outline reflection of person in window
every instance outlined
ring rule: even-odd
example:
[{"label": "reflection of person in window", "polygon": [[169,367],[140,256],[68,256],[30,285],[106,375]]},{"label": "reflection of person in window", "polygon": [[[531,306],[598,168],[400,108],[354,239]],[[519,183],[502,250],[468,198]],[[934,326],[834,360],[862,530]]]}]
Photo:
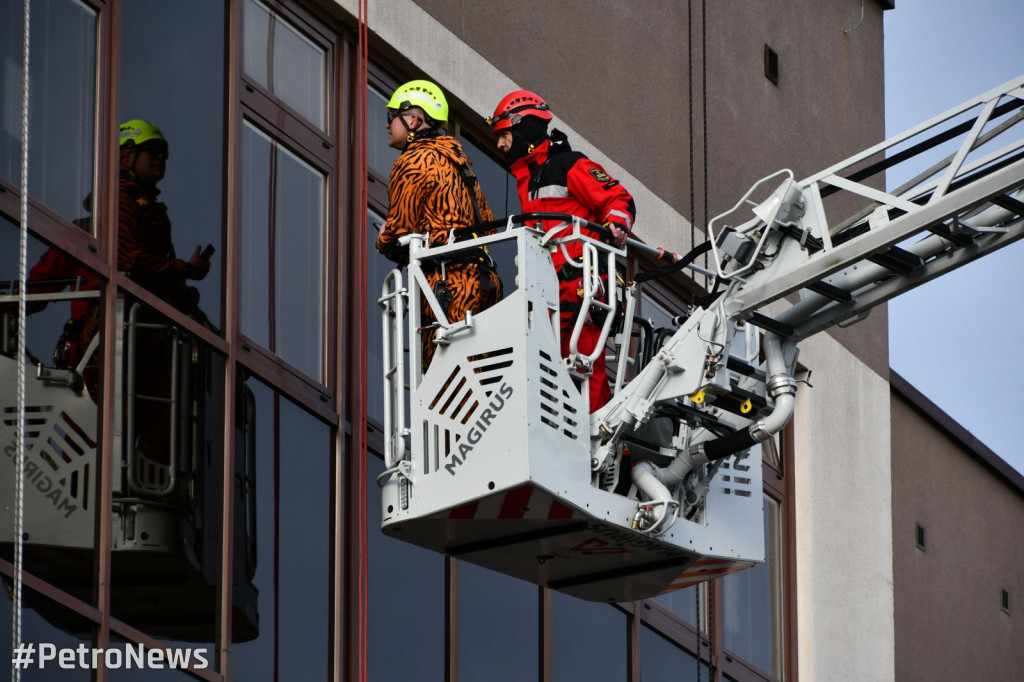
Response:
[{"label": "reflection of person in window", "polygon": [[[377,250],[393,261],[404,265],[408,260],[408,250],[398,243],[399,238],[410,233],[426,233],[430,247],[445,244],[452,229],[492,220],[493,215],[470,167],[471,161],[457,140],[443,133],[448,117],[448,104],[439,86],[427,81],[412,81],[397,88],[387,106],[389,146],[402,150],[392,169],[388,190],[390,207],[376,243]],[[422,263],[429,282],[450,323],[464,319],[467,312],[479,313],[501,299],[501,283],[488,253],[481,247]],[[423,321],[426,329],[422,341],[422,358],[424,370],[429,365],[435,350],[435,317],[424,302]]]},{"label": "reflection of person in window", "polygon": [[[69,255],[56,248],[49,248],[28,273],[29,294],[56,293],[67,288],[74,292],[99,289],[99,281],[95,274]],[[98,299],[86,299],[80,298],[70,301],[70,315],[55,346],[53,354],[54,365],[61,369],[76,369],[82,360],[100,326]],[[94,401],[98,401],[98,352],[92,355],[82,373],[85,386]],[[47,306],[47,301],[29,300],[27,306],[27,313],[32,314],[42,310]],[[91,215],[72,221],[86,232],[91,232]],[[82,202],[87,211],[92,211],[92,194]]]},{"label": "reflection of person in window", "polygon": [[[185,283],[187,279],[201,280],[207,275],[210,265],[198,246],[187,262],[176,257],[166,205],[156,199],[160,192],[156,185],[164,178],[169,152],[168,143],[159,128],[143,120],[134,119],[120,125],[120,165],[118,267],[133,280],[185,313],[198,312],[199,292]],[[157,400],[138,399],[134,404],[138,450],[157,463],[169,463],[170,410],[164,401],[171,396],[170,362],[172,353],[177,352],[169,338],[158,329],[139,329],[136,334],[135,363],[135,389],[141,395],[151,396]],[[159,322],[150,315],[143,315],[138,318],[146,322]]]},{"label": "reflection of person in window", "polygon": [[198,290],[185,284],[187,279],[202,280],[211,266],[198,245],[188,261],[177,258],[171,237],[171,228],[166,205],[156,200],[161,191],[156,186],[164,177],[169,156],[169,146],[160,129],[145,121],[135,119],[120,125],[120,169],[118,267],[138,283],[186,313],[195,312],[198,302]]}]

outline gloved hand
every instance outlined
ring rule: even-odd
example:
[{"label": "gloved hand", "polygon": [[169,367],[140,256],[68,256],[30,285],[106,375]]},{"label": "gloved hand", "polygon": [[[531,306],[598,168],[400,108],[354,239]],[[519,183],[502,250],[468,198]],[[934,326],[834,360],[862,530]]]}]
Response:
[{"label": "gloved hand", "polygon": [[628,230],[625,225],[615,222],[607,222],[604,226],[610,230],[611,235],[608,239],[611,244],[617,247],[620,247],[624,245],[628,236]]},{"label": "gloved hand", "polygon": [[187,262],[186,275],[187,279],[201,280],[206,277],[210,269],[210,262],[201,255],[201,246],[197,246],[193,254]]}]

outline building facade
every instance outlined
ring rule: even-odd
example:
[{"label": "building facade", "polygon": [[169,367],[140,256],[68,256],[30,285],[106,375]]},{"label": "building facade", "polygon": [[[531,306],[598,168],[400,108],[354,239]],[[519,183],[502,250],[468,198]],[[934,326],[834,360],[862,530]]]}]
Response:
[{"label": "building facade", "polygon": [[[371,249],[387,207],[387,183],[396,152],[386,145],[384,106],[395,86],[418,77],[436,81],[450,97],[450,133],[464,144],[496,216],[518,212],[514,182],[501,167],[483,119],[505,93],[524,87],[543,94],[574,146],[601,163],[635,195],[638,211],[636,237],[681,253],[699,241],[708,219],[732,206],[753,182],[786,166],[802,177],[883,139],[882,17],[891,2],[644,2],[489,3],[427,0],[373,0],[363,16],[358,0],[52,0],[31,2],[27,265],[57,254],[67,266],[56,279],[28,291],[57,298],[26,319],[27,348],[48,367],[51,350],[84,307],[96,319],[96,343],[78,368],[97,388],[32,378],[32,406],[58,426],[35,429],[25,526],[23,640],[65,647],[204,649],[207,664],[159,671],[160,679],[253,680],[676,680],[915,679],[931,627],[903,599],[936,599],[941,581],[905,553],[906,518],[917,517],[932,541],[942,520],[907,504],[924,499],[898,457],[913,407],[890,397],[884,306],[862,324],[815,337],[802,347],[803,380],[792,425],[763,456],[766,564],[649,601],[608,605],[580,601],[382,536],[376,478],[384,471],[379,286],[391,265]],[[139,118],[160,126],[172,152],[161,187],[179,259],[212,244],[211,271],[192,285],[199,306],[186,311],[119,268],[118,123]],[[23,4],[0,0],[4,120],[0,138],[0,278],[16,291],[22,182]],[[664,325],[709,282],[683,278],[644,285],[640,314]],[[122,659],[107,669],[27,670],[24,679],[153,679]],[[178,445],[163,455],[126,447],[154,424],[173,434]],[[74,519],[75,532],[47,539],[45,518]],[[13,576],[14,535],[4,535],[0,574]],[[1022,590],[1020,568],[999,578],[1010,599]],[[1012,478],[1005,505],[1020,515],[1020,481]],[[150,366],[168,367],[162,391],[137,388],[159,381]],[[626,265],[632,274],[652,264],[634,255]],[[0,622],[11,623],[12,601],[2,599]],[[2,512],[5,528],[16,522],[9,504]],[[908,578],[918,569],[932,582]]]}]

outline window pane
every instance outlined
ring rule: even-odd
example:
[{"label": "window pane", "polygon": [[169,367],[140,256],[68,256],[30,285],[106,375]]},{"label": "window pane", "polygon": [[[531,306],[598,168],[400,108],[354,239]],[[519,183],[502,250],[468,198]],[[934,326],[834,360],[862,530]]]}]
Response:
[{"label": "window pane", "polygon": [[779,552],[779,503],[765,495],[764,533],[766,557],[764,563],[745,570],[727,575],[723,578],[725,646],[754,665],[776,676],[781,674],[781,572]]},{"label": "window pane", "polygon": [[[640,643],[641,677],[644,682],[695,682],[698,678],[697,659],[645,626],[641,630]],[[711,680],[708,665],[701,663],[699,677],[703,680]]]},{"label": "window pane", "polygon": [[323,131],[325,118],[326,51],[308,39],[275,12],[255,0],[247,0],[245,6],[244,28],[245,34],[244,69],[247,74]]},{"label": "window pane", "polygon": [[[193,682],[197,678],[171,664],[170,656],[175,656],[177,661],[184,661],[186,656],[190,665],[202,666],[201,670],[216,670],[216,646],[211,643],[201,643],[186,641],[161,640],[162,647],[176,652],[155,660],[163,667],[149,666],[149,655],[150,647],[129,641],[115,633],[111,633],[111,641],[107,649],[113,649],[120,654],[104,654],[105,658],[109,656],[107,679],[117,682],[149,682],[153,679],[157,682]],[[142,665],[138,665],[140,654],[146,657]]]},{"label": "window pane", "polygon": [[391,98],[371,86],[368,90],[367,113],[368,128],[367,135],[367,155],[368,167],[386,179],[390,178],[391,169],[400,152],[390,147],[387,142],[388,138],[385,113],[387,101]]},{"label": "window pane", "polygon": [[[519,201],[516,188],[515,178],[486,153],[472,140],[464,136],[459,136],[467,155],[471,158],[473,170],[479,180],[481,188],[496,219],[519,213]],[[502,283],[503,296],[508,298],[517,288],[518,267],[516,263],[517,251],[514,242],[504,242],[488,247]]]},{"label": "window pane", "polygon": [[174,639],[210,643],[212,652],[218,620],[217,578],[221,559],[221,484],[223,431],[223,357],[146,305],[125,297],[119,304],[118,330],[122,330],[118,413],[123,419],[115,443],[119,457],[114,466],[113,536],[111,610],[115,617],[158,639]]},{"label": "window pane", "polygon": [[279,680],[328,680],[328,625],[331,612],[330,557],[331,519],[332,441],[330,428],[288,400],[280,399],[278,470],[279,490],[277,567],[279,595],[277,604]]},{"label": "window pane", "polygon": [[[83,205],[91,195],[93,180],[94,129],[97,14],[79,0],[34,0],[31,4],[29,160],[29,193],[65,219],[72,220],[83,215]],[[2,120],[0,124],[0,175],[17,185],[21,185],[23,61],[24,14],[22,2],[0,2],[0,93],[2,97]]]},{"label": "window pane", "polygon": [[204,279],[186,282],[199,291],[199,307],[215,326],[220,326],[223,249],[224,105],[225,6],[223,0],[196,2],[166,2],[162,0],[134,0],[121,3],[123,30],[119,32],[122,42],[120,122],[139,118],[159,127],[170,145],[164,178],[159,182],[159,201],[164,203],[172,226],[171,253],[155,254],[161,257],[172,256],[187,261],[198,247],[215,246],[210,270]]},{"label": "window pane", "polygon": [[[25,443],[24,531],[27,535],[24,551],[24,569],[88,602],[93,602],[93,574],[97,488],[99,425],[97,401],[100,395],[101,323],[101,297],[70,299],[74,297],[98,295],[102,281],[73,257],[30,236],[28,244],[29,284],[26,326],[25,385],[26,408],[31,420]],[[0,304],[0,446],[0,557],[13,562],[16,445],[18,436],[14,416],[18,406],[17,300]],[[0,296],[9,296],[18,290],[19,231],[14,223],[0,214]],[[46,302],[42,297],[68,297]]]},{"label": "window pane", "polygon": [[253,340],[271,349],[270,326],[270,303],[272,296],[272,283],[267,276],[271,259],[267,234],[268,226],[272,224],[271,209],[273,205],[271,172],[272,140],[261,132],[246,124],[243,129],[242,148],[242,217],[241,262],[242,266],[240,291],[241,323],[242,331]]},{"label": "window pane", "polygon": [[[369,681],[374,682],[390,682],[400,680],[442,680],[444,675],[445,616],[444,611],[445,579],[444,558],[440,555],[384,535],[380,530],[381,516],[380,487],[371,483],[369,507],[369,586],[371,607],[369,611]],[[384,470],[383,461],[371,455],[369,459],[369,480],[374,481]],[[395,645],[401,643],[402,655],[395,655]]]},{"label": "window pane", "polygon": [[[232,674],[241,679],[274,680],[275,611],[278,598],[274,573],[276,520],[275,403],[273,391],[261,382],[251,379],[243,383],[240,376],[236,398],[236,447],[235,458],[236,474],[247,490],[246,505],[235,509],[235,529],[243,528],[254,538],[249,555],[244,560],[249,580],[248,584],[240,586],[236,579],[233,590],[235,604],[249,604],[259,626],[246,641],[235,643],[232,652]],[[235,555],[236,566],[242,558]]]},{"label": "window pane", "polygon": [[[458,569],[458,667],[459,679],[495,682],[520,682],[537,678],[538,664],[538,587],[464,562],[458,562]],[[495,665],[495,661],[501,661],[501,665]]]},{"label": "window pane", "polygon": [[[584,601],[551,591],[551,621],[552,635],[551,670],[553,682],[573,682],[584,679],[590,682],[620,682],[627,679],[627,631],[625,614],[606,604]],[[599,650],[600,656],[594,655]]]},{"label": "window pane", "polygon": [[324,295],[324,201],[325,181],[324,176],[260,131],[246,123],[243,130],[242,325],[242,332],[313,378],[322,380],[323,371]]},{"label": "window pane", "polygon": [[461,134],[459,138],[473,164],[473,168],[496,219],[519,213],[520,207],[515,178],[502,166],[477,145],[475,141]]},{"label": "window pane", "polygon": [[[367,357],[368,367],[368,415],[382,422],[384,414],[382,325],[381,310],[376,302],[381,294],[384,278],[396,265],[375,250],[373,246],[380,228],[385,221],[384,217],[372,210],[368,210],[367,220],[368,224],[368,242],[369,246],[368,263],[367,301],[368,331]],[[399,320],[397,324],[406,324],[404,320]]]},{"label": "window pane", "polygon": [[237,398],[239,409],[248,412],[237,432],[244,437],[235,461],[244,469],[245,486],[256,493],[247,497],[242,509],[236,504],[236,527],[247,528],[255,538],[251,556],[235,556],[236,562],[243,561],[253,587],[240,588],[239,579],[235,580],[235,607],[257,604],[259,629],[255,639],[234,646],[233,675],[240,679],[328,680],[328,626],[331,608],[330,564],[332,453],[331,429],[259,381],[249,380],[242,384]]},{"label": "window pane", "polygon": [[671,592],[653,598],[653,601],[664,607],[687,622],[693,624],[696,622],[696,605],[697,591],[700,586],[696,585],[684,589]]},{"label": "window pane", "polygon": [[[58,650],[63,648],[74,649],[81,645],[91,648],[92,624],[77,614],[26,588],[23,592],[26,606],[22,612],[22,643],[37,643],[35,663],[23,670],[22,679],[33,682],[87,682],[92,679],[92,674],[88,668],[61,669],[57,660],[49,661],[44,669],[39,669],[39,643],[51,643]],[[6,596],[0,600],[0,633],[1,651],[9,654],[12,641],[13,604]],[[0,658],[10,658],[0,653]]]},{"label": "window pane", "polygon": [[324,198],[325,180],[323,175],[282,147],[278,146],[277,163],[275,234],[274,242],[276,251],[274,260],[275,286],[275,353],[313,378],[322,379],[322,355],[324,291]]}]

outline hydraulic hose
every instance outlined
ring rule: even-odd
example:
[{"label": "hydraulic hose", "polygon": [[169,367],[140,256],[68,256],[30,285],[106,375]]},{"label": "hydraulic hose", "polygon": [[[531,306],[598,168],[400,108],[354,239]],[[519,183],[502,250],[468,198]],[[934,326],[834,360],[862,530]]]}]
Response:
[{"label": "hydraulic hose", "polygon": [[783,343],[778,335],[769,333],[764,336],[764,349],[766,357],[766,369],[769,377],[766,387],[775,404],[772,412],[754,423],[748,428],[717,438],[695,444],[679,454],[665,467],[658,467],[648,461],[638,463],[632,470],[633,483],[650,499],[639,506],[652,506],[652,512],[647,518],[651,523],[642,530],[655,531],[665,520],[669,507],[675,504],[670,488],[680,484],[691,471],[702,464],[724,458],[747,449],[770,438],[784,428],[791,418],[795,407],[796,382],[789,375],[786,367]]}]

